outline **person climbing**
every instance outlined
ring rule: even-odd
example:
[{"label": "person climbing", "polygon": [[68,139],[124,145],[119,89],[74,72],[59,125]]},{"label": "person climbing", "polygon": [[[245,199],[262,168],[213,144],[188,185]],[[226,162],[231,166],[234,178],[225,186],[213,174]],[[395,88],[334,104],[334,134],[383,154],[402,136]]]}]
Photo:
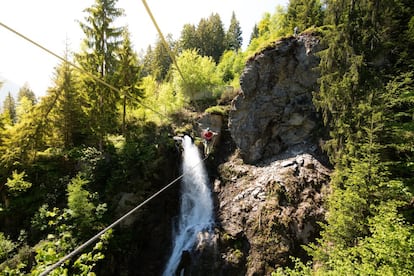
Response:
[{"label": "person climbing", "polygon": [[201,135],[204,140],[204,148],[206,157],[208,154],[209,156],[209,154],[214,143],[214,138],[217,134],[217,133],[212,131],[208,126],[206,129],[202,131]]}]

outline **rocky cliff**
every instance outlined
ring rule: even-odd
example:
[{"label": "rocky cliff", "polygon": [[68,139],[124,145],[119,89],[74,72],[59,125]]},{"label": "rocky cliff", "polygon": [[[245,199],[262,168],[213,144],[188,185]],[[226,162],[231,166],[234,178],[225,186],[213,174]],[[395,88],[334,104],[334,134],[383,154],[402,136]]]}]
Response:
[{"label": "rocky cliff", "polygon": [[248,61],[241,79],[241,92],[233,101],[228,120],[230,141],[218,148],[216,152],[228,151],[230,142],[235,145],[235,151],[217,168],[217,176],[214,182],[214,191],[217,201],[217,225],[219,236],[220,261],[218,275],[269,275],[277,266],[289,265],[290,255],[306,259],[306,254],[302,247],[317,237],[320,230],[318,222],[323,221],[325,213],[324,204],[325,195],[328,191],[329,171],[326,160],[318,145],[318,136],[322,125],[312,103],[312,93],[317,90],[318,73],[315,69],[320,61],[315,54],[320,50],[318,38],[310,34],[305,34],[297,37],[286,38],[277,42],[258,53]]},{"label": "rocky cliff", "polygon": [[312,137],[312,132],[319,123],[312,101],[312,92],[317,90],[318,71],[316,69],[319,63],[319,58],[314,54],[320,50],[318,37],[308,34],[295,37],[286,38],[279,41],[258,53],[248,61],[240,80],[242,92],[234,99],[229,120],[229,126],[232,137],[240,151],[241,155],[246,162],[253,163],[263,158],[268,158],[285,150],[291,146],[304,142],[309,142]]}]

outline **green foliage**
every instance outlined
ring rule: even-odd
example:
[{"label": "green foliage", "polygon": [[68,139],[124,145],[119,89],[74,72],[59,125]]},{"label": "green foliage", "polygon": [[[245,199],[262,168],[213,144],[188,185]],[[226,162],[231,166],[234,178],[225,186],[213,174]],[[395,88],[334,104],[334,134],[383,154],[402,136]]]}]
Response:
[{"label": "green foliage", "polygon": [[168,116],[182,109],[185,105],[184,97],[181,91],[176,91],[171,82],[158,83],[155,78],[151,76],[142,78],[140,88],[144,93],[143,99],[141,101],[142,106],[132,110],[129,116],[126,117],[127,122],[134,123],[137,118],[144,121],[153,122],[160,124],[165,123],[169,118]]},{"label": "green foliage", "polygon": [[[48,146],[57,147],[68,149],[74,145],[78,145],[84,142],[81,137],[85,134],[86,130],[84,128],[85,115],[81,109],[81,98],[78,91],[79,87],[78,84],[79,76],[71,67],[68,63],[64,62],[56,67],[52,85],[48,90],[46,96],[42,98],[42,104],[46,106],[45,110],[48,115],[48,120],[43,123],[44,127],[54,131],[45,132],[45,141]],[[68,49],[66,51],[66,59],[69,59]]]},{"label": "green foliage", "polygon": [[212,106],[208,108],[204,111],[206,113],[213,114],[224,115],[222,116],[227,115],[228,111],[228,109],[226,107],[222,106]]},{"label": "green foliage", "polygon": [[414,108],[414,87],[413,72],[408,72],[397,76],[388,83],[386,87],[387,92],[383,96],[383,100],[386,104],[384,110],[386,114],[385,130],[382,136],[384,140],[388,142],[383,156],[390,162],[389,168],[401,179],[405,179],[406,183],[410,185],[411,189],[414,185],[414,180],[412,174],[414,170],[414,124],[413,120]]},{"label": "green foliage", "polygon": [[[49,235],[46,240],[44,240],[37,245],[35,258],[36,264],[31,270],[31,275],[37,275],[45,270],[49,266],[54,264],[75,248],[74,241],[70,232],[66,231],[59,234],[59,236]],[[52,271],[49,275],[95,275],[93,269],[97,264],[101,260],[104,258],[103,250],[104,251],[112,234],[111,230],[103,234],[93,248],[88,252],[82,253],[77,259],[70,263],[66,262],[65,265],[59,267]]]},{"label": "green foliage", "polygon": [[68,206],[72,213],[72,216],[79,222],[77,222],[81,229],[87,229],[91,227],[94,219],[93,215],[95,207],[93,203],[90,200],[90,194],[85,188],[89,181],[83,179],[81,175],[78,175],[74,178],[73,178],[67,188],[68,192]]},{"label": "green foliage", "polygon": [[197,34],[197,28],[192,24],[185,24],[182,29],[179,41],[178,42],[178,48],[180,52],[185,50],[192,49],[196,49],[201,46],[199,46]]},{"label": "green foliage", "polygon": [[122,130],[125,135],[126,127],[127,105],[131,106],[136,104],[141,97],[143,96],[143,92],[139,88],[139,83],[141,67],[138,64],[138,59],[136,54],[133,50],[128,31],[124,31],[123,36],[123,42],[119,53],[120,63],[117,74],[117,77],[119,84],[120,89],[123,94],[122,97]]},{"label": "green foliage", "polygon": [[298,27],[299,31],[303,31],[308,28],[312,26],[321,26],[323,21],[323,15],[322,4],[320,0],[290,0],[287,10],[286,16],[287,24],[292,32],[295,27]]},{"label": "green foliage", "polygon": [[306,264],[302,263],[301,259],[295,258],[291,258],[294,264],[293,268],[286,267],[284,268],[280,267],[274,272],[272,272],[271,276],[299,276],[314,275],[311,262],[309,262]]},{"label": "green foliage", "polygon": [[[112,54],[118,52],[121,42],[123,28],[113,26],[116,19],[123,15],[123,11],[115,7],[116,0],[108,0],[106,1],[98,0],[90,7],[85,10],[88,14],[85,18],[85,22],[81,22],[80,26],[85,34],[84,45],[82,52],[76,56],[76,60],[84,71],[90,72],[102,80],[112,85],[116,84],[116,73],[119,63],[116,55]],[[116,130],[118,112],[117,107],[120,97],[118,90],[111,89],[107,86],[93,78],[85,75],[81,75],[81,93],[84,103],[81,108],[87,117],[86,123],[89,129],[90,139],[102,149],[105,135]]]},{"label": "green foliage", "polygon": [[27,176],[24,170],[20,173],[16,172],[18,171],[13,171],[12,176],[12,177],[7,179],[7,183],[5,185],[7,186],[9,193],[15,196],[19,195],[20,193],[24,192],[32,186],[32,183],[28,182],[23,179]]},{"label": "green foliage", "polygon": [[211,57],[215,63],[219,62],[221,56],[226,49],[226,36],[224,31],[223,24],[220,17],[218,13],[212,13],[208,19],[201,19],[197,27],[198,47],[197,49],[200,55],[204,57]]},{"label": "green foliage", "polygon": [[0,262],[7,258],[10,253],[15,249],[16,245],[16,244],[5,236],[4,233],[0,232]]},{"label": "green foliage", "polygon": [[414,16],[412,16],[408,24],[408,27],[407,36],[411,42],[414,42]]},{"label": "green foliage", "polygon": [[[170,55],[163,42],[159,37],[156,42],[155,46],[151,53],[152,56],[151,61],[150,69],[151,75],[155,77],[157,81],[163,81],[167,76],[171,66],[172,62]],[[168,45],[170,49],[173,49],[174,44],[170,34],[165,38]]]},{"label": "green foliage", "polygon": [[249,45],[244,56],[248,57],[252,56],[257,52],[265,48],[276,40],[293,32],[293,29],[290,31],[286,17],[286,9],[282,6],[277,6],[276,11],[273,15],[269,13],[265,13],[260,21],[257,26],[257,30],[258,34],[251,40]]},{"label": "green foliage", "polygon": [[9,92],[3,102],[3,107],[2,112],[3,110],[3,115],[7,118],[8,124],[12,124],[16,123],[17,120],[16,107],[15,101],[13,97],[10,92]]},{"label": "green foliage", "polygon": [[245,58],[244,54],[240,52],[230,51],[226,51],[222,56],[220,62],[217,66],[217,70],[220,75],[220,77],[223,81],[224,83],[229,84],[234,80],[238,81],[241,74],[244,68],[245,62]]},{"label": "green foliage", "polygon": [[24,97],[28,99],[30,101],[31,105],[35,105],[37,102],[36,96],[34,92],[30,88],[28,83],[26,83],[19,89],[18,93],[18,97],[17,99],[19,103]]},{"label": "green foliage", "polygon": [[227,50],[238,51],[240,50],[243,42],[242,33],[242,32],[239,21],[236,18],[236,16],[234,12],[232,14],[231,20],[228,31],[227,30],[226,36]]},{"label": "green foliage", "polygon": [[414,268],[413,255],[414,232],[412,226],[407,224],[397,210],[401,203],[394,201],[387,201],[377,208],[377,215],[370,219],[368,223],[371,234],[365,237],[361,237],[356,240],[354,246],[350,247],[342,247],[334,245],[326,245],[324,253],[322,250],[316,252],[325,256],[322,260],[320,255],[315,255],[316,261],[323,265],[317,270],[317,275],[345,275],[350,273],[354,275],[409,275]]},{"label": "green foliage", "polygon": [[[318,243],[308,247],[308,252],[313,258],[313,263],[306,266],[300,263],[293,269],[278,270],[279,275],[296,275],[313,267],[312,275],[409,275],[413,269],[413,228],[409,222],[409,215],[401,210],[407,209],[412,210],[409,203],[413,197],[412,135],[413,131],[412,68],[406,63],[410,60],[407,48],[409,44],[403,34],[409,33],[409,21],[407,16],[413,7],[402,1],[326,1],[325,19],[329,25],[322,28],[322,44],[327,47],[320,52],[320,90],[314,93],[314,103],[323,116],[324,121],[329,128],[331,139],[326,143],[328,152],[335,167],[331,180],[331,193],[328,200],[326,221]],[[397,48],[401,49],[397,55],[391,51]],[[292,5],[302,1],[290,1]],[[306,24],[303,20],[297,24]]]},{"label": "green foliage", "polygon": [[[37,275],[45,271],[46,268],[54,264],[69,253],[73,251],[79,244],[78,238],[82,237],[80,231],[80,226],[73,222],[78,222],[82,215],[82,220],[89,219],[93,214],[91,206],[84,198],[88,196],[83,192],[82,187],[85,183],[80,177],[75,177],[71,184],[68,200],[78,200],[81,202],[68,204],[72,209],[67,209],[51,208],[47,205],[42,205],[32,220],[32,227],[37,230],[46,235],[46,237],[38,242],[33,248],[28,248],[25,244],[13,258],[2,264],[4,275],[27,275],[28,270],[32,275]],[[103,259],[107,244],[112,235],[112,229],[103,234],[93,248],[86,248],[82,254],[76,259],[66,262],[61,266],[52,271],[49,275],[94,275],[93,269],[96,265],[98,261]],[[91,213],[85,214],[85,210],[78,210],[82,206],[87,208]]]},{"label": "green foliage", "polygon": [[[314,262],[305,264],[293,259],[294,268],[279,268],[273,275],[408,275],[414,270],[412,212],[414,157],[414,85],[412,68],[414,39],[414,6],[406,0],[374,1],[329,0],[323,1],[291,0],[286,8],[278,6],[274,14],[266,13],[255,28],[247,52],[241,52],[241,28],[233,12],[228,33],[224,31],[220,17],[216,14],[201,20],[197,27],[186,24],[177,43],[167,36],[169,47],[181,55],[177,59],[182,75],[171,64],[171,59],[159,39],[140,61],[132,48],[128,32],[113,25],[123,12],[115,7],[116,1],[97,0],[87,11],[85,21],[79,24],[86,35],[81,52],[76,55],[76,64],[119,89],[120,95],[84,73],[73,71],[66,62],[57,66],[52,86],[39,103],[27,84],[19,92],[18,103],[14,105],[11,95],[6,98],[0,124],[0,180],[2,231],[13,232],[13,223],[25,229],[31,216],[30,246],[21,241],[14,241],[0,233],[0,261],[6,260],[0,267],[4,275],[36,275],[68,253],[102,226],[106,205],[99,203],[101,198],[112,199],[115,192],[131,191],[142,197],[154,188],[152,181],[163,179],[166,156],[174,147],[173,140],[166,135],[172,131],[162,126],[169,123],[179,124],[177,117],[190,102],[199,104],[204,97],[230,101],[240,88],[239,79],[247,59],[279,38],[290,35],[296,25],[302,31],[314,25],[320,27],[323,17],[327,25],[319,28],[325,50],[320,52],[320,89],[314,93],[314,101],[330,131],[331,138],[326,144],[335,169],[332,175],[331,194],[327,204],[328,212],[318,244],[312,245],[307,249]],[[76,260],[68,261],[50,275],[92,275],[97,262],[102,259],[108,237],[103,239]],[[280,242],[269,232],[265,256]],[[208,113],[226,114],[228,110],[220,105],[204,109]],[[243,259],[240,249],[235,245],[233,253],[237,259]],[[192,125],[188,122],[184,129],[191,132]],[[41,206],[34,216],[34,212],[44,201],[50,204]],[[33,193],[23,193],[30,188]]]},{"label": "green foliage", "polygon": [[183,79],[177,70],[173,70],[173,77],[174,85],[177,91],[182,91],[183,94],[188,100],[193,101],[204,98],[208,98],[212,96],[212,93],[215,87],[221,84],[221,81],[218,75],[215,62],[210,58],[201,56],[194,50],[186,50],[178,57],[177,62],[183,76]]},{"label": "green foliage", "polygon": [[24,120],[28,117],[28,115],[32,109],[33,108],[33,104],[32,100],[25,96],[22,96],[19,100],[18,107],[17,105],[16,111],[17,121],[20,122]]}]

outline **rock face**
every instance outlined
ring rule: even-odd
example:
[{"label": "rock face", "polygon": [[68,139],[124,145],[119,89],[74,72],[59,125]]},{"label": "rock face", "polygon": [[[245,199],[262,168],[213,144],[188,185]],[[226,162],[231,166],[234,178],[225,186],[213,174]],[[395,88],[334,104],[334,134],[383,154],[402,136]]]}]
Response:
[{"label": "rock face", "polygon": [[217,219],[221,229],[220,250],[222,258],[221,271],[222,275],[270,275],[276,267],[290,264],[289,255],[303,258],[306,254],[300,246],[315,240],[320,230],[318,222],[324,220],[325,210],[323,206],[323,199],[328,192],[329,170],[303,147],[299,148],[294,147],[294,152],[286,153],[258,166],[246,164],[236,155],[219,168],[220,178],[215,181],[214,188],[218,201],[218,210]]},{"label": "rock face", "polygon": [[220,269],[215,275],[270,275],[277,267],[291,264],[288,256],[295,256],[306,260],[307,255],[301,246],[315,240],[321,230],[318,222],[323,221],[325,216],[324,199],[329,190],[328,186],[330,170],[326,167],[327,162],[316,141],[320,123],[312,101],[312,92],[318,90],[317,82],[318,74],[316,70],[319,60],[315,53],[320,50],[317,37],[306,34],[296,37],[286,38],[263,50],[248,61],[241,79],[241,93],[232,101],[232,109],[229,115],[229,132],[237,150],[219,166],[214,184],[217,206],[217,222],[220,235],[218,246],[221,258]]},{"label": "rock face", "polygon": [[254,163],[261,159],[270,157],[292,146],[307,140],[317,124],[315,109],[312,103],[312,92],[317,90],[317,84],[318,72],[314,69],[319,63],[319,58],[314,54],[320,50],[318,38],[309,34],[305,34],[297,37],[286,38],[277,42],[256,55],[248,61],[240,80],[241,86],[241,93],[234,99],[229,116],[229,126],[231,134],[245,162]]}]

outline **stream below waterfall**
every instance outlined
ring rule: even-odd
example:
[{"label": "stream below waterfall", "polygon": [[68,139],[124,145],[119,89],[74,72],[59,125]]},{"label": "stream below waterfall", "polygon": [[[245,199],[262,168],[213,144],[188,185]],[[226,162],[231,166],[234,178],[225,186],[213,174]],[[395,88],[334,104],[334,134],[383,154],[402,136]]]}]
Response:
[{"label": "stream below waterfall", "polygon": [[208,176],[198,148],[189,136],[184,136],[182,140],[183,152],[182,169],[183,176],[181,186],[180,211],[177,219],[173,226],[172,241],[172,252],[165,268],[163,275],[168,276],[175,275],[177,270],[180,276],[181,265],[179,268],[181,259],[190,258],[191,252],[199,245],[207,242],[212,233],[214,224],[213,209],[213,202],[211,192],[208,181]]}]

